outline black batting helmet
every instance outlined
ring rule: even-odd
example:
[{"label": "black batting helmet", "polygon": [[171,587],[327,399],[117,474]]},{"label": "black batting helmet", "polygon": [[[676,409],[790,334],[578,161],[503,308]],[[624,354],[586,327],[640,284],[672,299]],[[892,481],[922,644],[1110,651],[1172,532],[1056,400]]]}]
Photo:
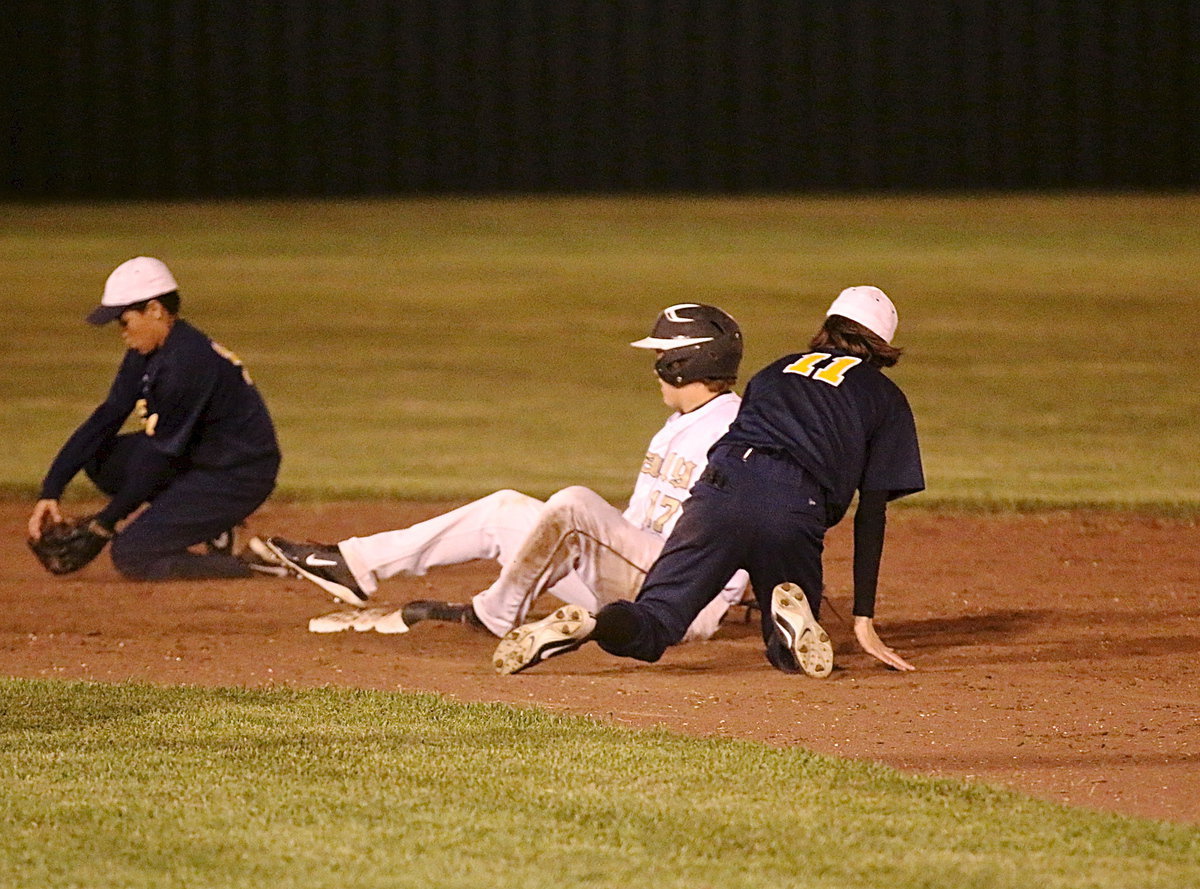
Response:
[{"label": "black batting helmet", "polygon": [[663,381],[675,386],[708,379],[736,379],[743,352],[742,334],[736,321],[724,311],[709,305],[685,303],[668,307],[660,313],[649,336],[630,344],[636,348],[653,349],[661,352],[654,369]]}]

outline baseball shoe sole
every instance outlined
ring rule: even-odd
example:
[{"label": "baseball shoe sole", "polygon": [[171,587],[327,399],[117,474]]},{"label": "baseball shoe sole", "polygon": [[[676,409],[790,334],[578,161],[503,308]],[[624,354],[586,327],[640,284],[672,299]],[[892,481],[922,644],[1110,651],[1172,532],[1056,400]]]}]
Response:
[{"label": "baseball shoe sole", "polygon": [[337,546],[291,542],[278,537],[268,537],[265,546],[293,572],[315,584],[339,600],[356,607],[364,607],[368,601],[368,595],[359,588]]},{"label": "baseball shoe sole", "polygon": [[253,572],[260,575],[274,577],[283,578],[291,576],[293,572],[285,566],[269,565],[264,565],[256,563],[247,563],[247,567]]},{"label": "baseball shoe sole", "polygon": [[833,649],[828,635],[819,625],[813,615],[802,590],[795,584],[783,583],[773,589],[771,606],[773,623],[796,664],[804,673],[815,678],[826,678],[833,669]]},{"label": "baseball shoe sole", "polygon": [[567,604],[543,619],[515,628],[502,638],[493,655],[493,665],[499,675],[510,675],[520,672],[545,660],[577,649],[588,639],[595,626],[595,619],[581,606]]}]

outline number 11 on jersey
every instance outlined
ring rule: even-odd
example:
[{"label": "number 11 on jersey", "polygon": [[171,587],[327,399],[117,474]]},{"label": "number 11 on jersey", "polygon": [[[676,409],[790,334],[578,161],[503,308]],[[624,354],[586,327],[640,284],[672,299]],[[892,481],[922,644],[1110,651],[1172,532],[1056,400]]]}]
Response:
[{"label": "number 11 on jersey", "polygon": [[823,362],[833,357],[830,353],[812,352],[802,356],[784,369],[784,373],[792,373],[818,380],[838,387],[844,380],[844,375],[848,370],[862,362],[862,358],[846,356],[835,358],[827,364],[820,366]]}]

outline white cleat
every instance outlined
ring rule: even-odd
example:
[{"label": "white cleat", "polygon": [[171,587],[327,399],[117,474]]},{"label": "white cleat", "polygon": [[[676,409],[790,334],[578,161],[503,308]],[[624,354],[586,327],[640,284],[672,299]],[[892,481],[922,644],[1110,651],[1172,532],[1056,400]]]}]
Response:
[{"label": "white cleat", "polygon": [[808,675],[817,678],[827,677],[833,669],[833,648],[827,633],[822,629],[814,617],[802,590],[796,584],[784,583],[775,587],[772,594],[771,611],[774,624],[799,668]]},{"label": "white cleat", "polygon": [[589,637],[595,627],[595,618],[579,605],[566,605],[540,620],[515,628],[502,638],[493,655],[493,664],[497,673],[503,675],[515,674],[544,660],[579,648]]}]

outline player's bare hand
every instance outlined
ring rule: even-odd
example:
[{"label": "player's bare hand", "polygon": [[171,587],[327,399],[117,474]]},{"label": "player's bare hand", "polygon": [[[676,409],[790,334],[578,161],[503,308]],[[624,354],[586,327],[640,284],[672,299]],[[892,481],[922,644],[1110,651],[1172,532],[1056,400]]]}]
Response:
[{"label": "player's bare hand", "polygon": [[37,502],[28,523],[28,534],[30,539],[38,541],[41,537],[43,528],[48,524],[60,523],[62,519],[57,500],[51,499],[42,499]]},{"label": "player's bare hand", "polygon": [[854,632],[859,643],[866,652],[893,669],[900,671],[912,671],[917,669],[905,660],[897,653],[882,642],[875,629],[872,618],[859,616],[854,617]]}]

